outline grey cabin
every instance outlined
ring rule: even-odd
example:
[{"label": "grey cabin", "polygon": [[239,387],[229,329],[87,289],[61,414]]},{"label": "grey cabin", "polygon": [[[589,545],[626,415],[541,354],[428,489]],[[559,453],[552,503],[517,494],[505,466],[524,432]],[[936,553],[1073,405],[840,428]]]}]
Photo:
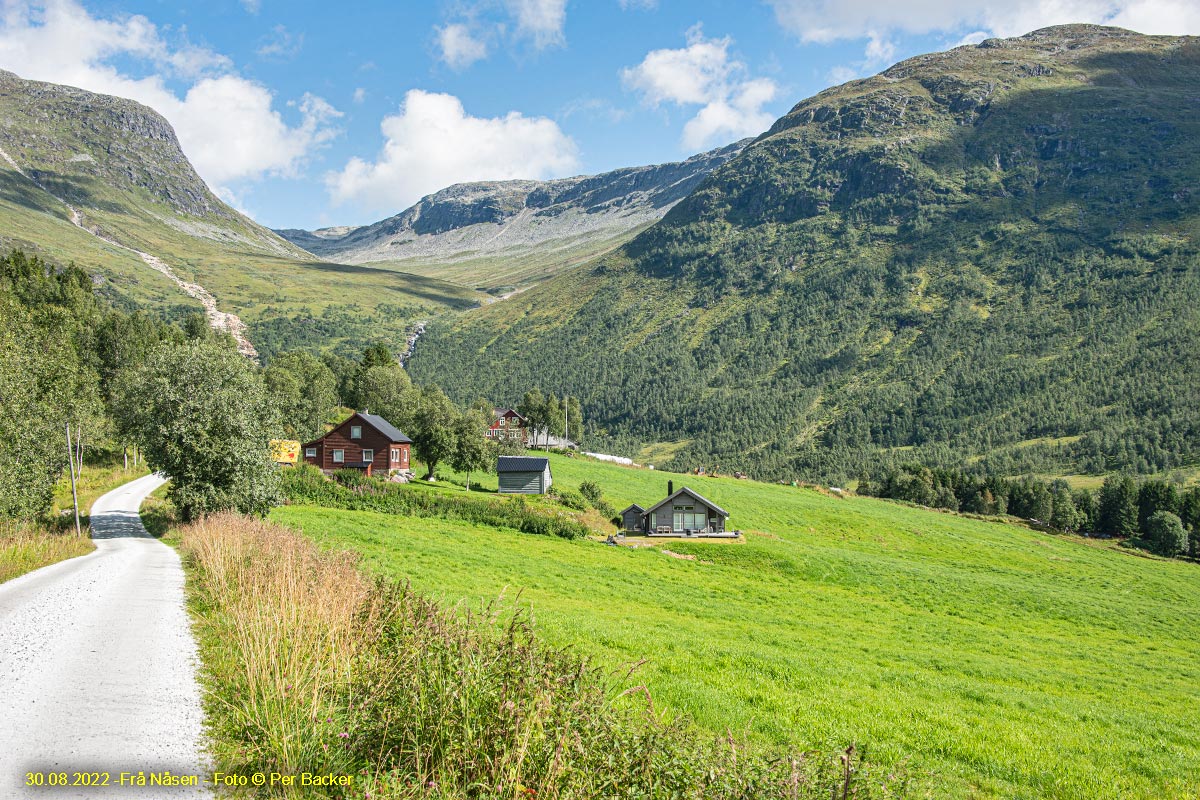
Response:
[{"label": "grey cabin", "polygon": [[502,493],[543,494],[547,492],[553,481],[548,458],[542,457],[512,456],[499,456],[497,464],[498,484],[498,491]]},{"label": "grey cabin", "polygon": [[622,520],[622,529],[626,531],[645,533],[645,510],[639,504],[633,504],[620,512]]},{"label": "grey cabin", "polygon": [[635,503],[621,512],[623,529],[628,533],[639,533],[649,535],[678,536],[737,537],[738,531],[726,531],[726,523],[729,513],[686,486],[674,492],[673,482],[668,482],[668,497],[644,510]]}]

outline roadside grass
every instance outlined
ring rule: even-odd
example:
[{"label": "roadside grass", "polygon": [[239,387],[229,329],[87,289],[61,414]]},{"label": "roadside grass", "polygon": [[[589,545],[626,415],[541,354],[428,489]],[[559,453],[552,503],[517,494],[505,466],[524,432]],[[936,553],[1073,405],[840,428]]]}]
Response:
[{"label": "roadside grass", "polygon": [[[261,795],[300,797],[319,795],[383,798],[677,798],[681,800],[847,798],[863,800],[908,797],[911,784],[903,771],[885,774],[865,764],[856,751],[808,753],[749,746],[738,737],[703,731],[682,718],[664,719],[643,687],[611,677],[573,649],[544,642],[526,611],[498,601],[470,607],[442,604],[399,583],[377,580],[360,570],[356,553],[324,549],[300,534],[270,522],[220,514],[173,531],[188,571],[190,603],[200,644],[207,720],[216,768],[232,772],[327,773],[353,776],[353,790],[263,787]],[[471,525],[418,518],[424,524]]]},{"label": "roadside grass", "polygon": [[121,463],[102,458],[99,463],[85,463],[77,484],[84,537],[75,536],[73,509],[69,476],[63,477],[55,487],[52,508],[46,520],[37,523],[0,525],[0,583],[26,573],[63,560],[86,554],[95,549],[88,535],[89,509],[93,502],[103,494],[128,481],[149,473],[144,467],[125,470]]},{"label": "roadside grass", "polygon": [[58,531],[43,525],[7,525],[0,525],[0,583],[48,565],[91,552],[95,548],[89,538],[75,536],[73,529],[69,532]]},{"label": "roadside grass", "polygon": [[[877,500],[731,479],[674,475],[551,454],[555,482],[573,488],[586,479],[599,483],[613,507],[658,501],[668,479],[693,488],[731,512],[731,525],[747,532],[742,544],[677,541],[637,549],[535,536],[462,522],[298,506],[275,509],[270,518],[302,530],[325,547],[360,551],[370,570],[471,609],[506,592],[535,617],[542,635],[554,645],[577,647],[611,669],[646,661],[636,673],[662,709],[686,714],[711,731],[733,730],[763,743],[802,743],[825,752],[852,741],[883,767],[910,761],[914,773],[928,780],[930,796],[956,798],[1176,798],[1200,796],[1200,717],[1194,713],[1195,687],[1200,684],[1200,617],[1193,612],[1200,585],[1197,565],[1141,557],[1083,540]],[[695,560],[664,556],[663,549]],[[457,477],[438,482],[445,491]]]}]

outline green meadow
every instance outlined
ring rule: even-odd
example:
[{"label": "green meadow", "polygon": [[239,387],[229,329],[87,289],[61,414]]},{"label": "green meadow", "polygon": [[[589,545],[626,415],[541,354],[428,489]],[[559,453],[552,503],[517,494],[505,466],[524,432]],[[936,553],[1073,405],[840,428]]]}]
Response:
[{"label": "green meadow", "polygon": [[[368,568],[454,602],[476,605],[498,597],[530,608],[543,635],[555,643],[576,646],[619,675],[637,663],[628,683],[648,686],[657,709],[690,715],[703,726],[764,741],[827,749],[854,743],[878,764],[906,764],[936,798],[1181,798],[1200,797],[1200,565],[1145,557],[1107,543],[1043,534],[1003,522],[978,520],[871,499],[721,478],[695,478],[553,455],[555,482],[574,488],[584,479],[598,482],[615,508],[661,500],[667,479],[690,486],[731,512],[730,525],[746,532],[743,543],[656,541],[652,548],[609,547],[595,541],[568,541],[449,521],[295,506],[276,509],[272,519],[301,529],[327,546],[361,551]],[[495,476],[471,476],[486,488],[495,488]]]}]

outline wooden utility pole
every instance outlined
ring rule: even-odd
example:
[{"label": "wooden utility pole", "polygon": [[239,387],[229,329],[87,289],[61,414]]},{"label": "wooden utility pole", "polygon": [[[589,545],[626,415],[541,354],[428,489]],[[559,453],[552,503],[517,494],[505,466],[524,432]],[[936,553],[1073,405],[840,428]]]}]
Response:
[{"label": "wooden utility pole", "polygon": [[66,433],[66,442],[70,473],[74,511],[75,529],[78,536],[82,537],[77,489],[77,476],[75,466],[74,454],[72,446],[70,425],[68,422],[65,427]]}]

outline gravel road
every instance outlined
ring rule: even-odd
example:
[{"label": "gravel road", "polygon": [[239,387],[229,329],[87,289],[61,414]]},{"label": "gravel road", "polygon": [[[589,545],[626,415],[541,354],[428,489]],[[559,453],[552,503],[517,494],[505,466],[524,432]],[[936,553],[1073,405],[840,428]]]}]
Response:
[{"label": "gravel road", "polygon": [[[126,484],[98,499],[91,509],[95,553],[55,564],[0,584],[0,798],[165,798],[209,796],[202,788],[116,786],[120,772],[155,772],[204,776],[200,692],[195,679],[197,652],[184,605],[184,575],[176,551],[147,535],[137,512],[142,500],[164,481],[153,474]],[[86,772],[110,773],[109,787],[26,787],[26,772],[68,773]]]}]

